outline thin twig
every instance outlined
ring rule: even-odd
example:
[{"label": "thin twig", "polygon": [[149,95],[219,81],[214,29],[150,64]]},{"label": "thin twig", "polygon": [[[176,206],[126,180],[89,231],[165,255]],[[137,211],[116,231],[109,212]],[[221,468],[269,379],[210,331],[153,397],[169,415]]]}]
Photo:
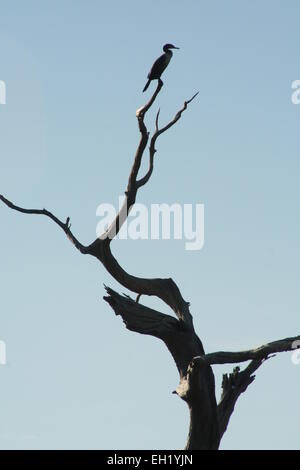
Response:
[{"label": "thin twig", "polygon": [[26,214],[43,215],[49,218],[55,222],[65,233],[69,239],[80,252],[84,254],[87,253],[87,247],[81,244],[77,239],[72,233],[70,229],[71,225],[70,224],[70,219],[71,218],[67,217],[66,222],[63,222],[59,219],[51,212],[45,209],[26,209],[21,207],[14,204],[2,195],[0,195],[0,200],[8,207],[16,211]]}]

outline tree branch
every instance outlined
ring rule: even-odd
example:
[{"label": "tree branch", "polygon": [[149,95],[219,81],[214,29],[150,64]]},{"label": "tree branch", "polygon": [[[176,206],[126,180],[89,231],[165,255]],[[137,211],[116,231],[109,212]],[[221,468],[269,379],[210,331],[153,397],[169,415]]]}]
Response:
[{"label": "tree branch", "polygon": [[66,220],[66,222],[63,222],[60,220],[53,214],[49,211],[45,209],[40,210],[38,209],[27,209],[17,206],[7,199],[2,195],[0,195],[0,200],[8,207],[19,212],[26,214],[44,215],[54,221],[65,233],[69,239],[78,250],[83,254],[87,254],[87,247],[81,244],[77,239],[72,233],[70,229],[71,225],[69,216]]},{"label": "tree branch", "polygon": [[222,364],[252,361],[242,372],[238,366],[234,368],[232,374],[223,374],[222,389],[222,395],[218,407],[218,415],[220,434],[221,439],[226,430],[231,416],[234,410],[237,401],[241,394],[245,392],[248,387],[255,379],[254,372],[268,359],[277,353],[295,350],[299,346],[300,336],[295,336],[271,342],[254,349],[238,352],[218,352],[207,354],[202,359],[210,365],[217,364]]},{"label": "tree branch", "polygon": [[106,302],[110,305],[116,314],[121,316],[125,324],[127,329],[142,334],[154,336],[164,340],[169,333],[179,328],[179,321],[172,316],[164,314],[140,304],[128,296],[119,294],[109,287],[105,286],[106,291],[108,295],[103,297]]},{"label": "tree branch", "polygon": [[108,295],[103,298],[112,308],[116,314],[121,316],[125,324],[127,329],[143,334],[153,336],[162,340],[166,345],[173,357],[179,372],[181,379],[185,376],[187,372],[188,366],[192,358],[204,354],[204,350],[200,340],[193,330],[186,327],[185,323],[170,316],[147,307],[139,303],[125,295],[120,295],[109,287],[105,287]]},{"label": "tree branch", "polygon": [[223,352],[223,351],[206,354],[205,357],[206,362],[212,365],[215,364],[219,364],[234,363],[243,362],[251,360],[257,360],[266,359],[270,354],[274,354],[282,352],[290,351],[296,348],[295,343],[300,341],[300,336],[296,336],[288,338],[271,342],[254,349],[237,352]]},{"label": "tree branch", "polygon": [[220,434],[220,440],[227,429],[227,428],[236,403],[241,394],[245,392],[250,384],[255,380],[255,375],[252,374],[265,362],[266,358],[254,360],[241,372],[239,367],[234,368],[232,374],[223,374],[222,389],[222,395],[217,409]]},{"label": "tree branch", "polygon": [[[219,426],[220,438],[221,439],[227,428],[231,416],[234,410],[237,401],[241,394],[245,392],[248,387],[255,379],[254,372],[268,359],[272,357],[277,353],[294,350],[299,346],[300,340],[300,336],[295,336],[271,342],[254,349],[238,352],[217,352],[208,354],[198,357],[194,357],[193,362],[193,368],[196,364],[200,365],[204,362],[208,365],[233,363],[251,361],[249,365],[241,372],[239,367],[234,367],[232,374],[223,374],[222,389],[222,395],[217,409]],[[176,391],[183,389],[189,389],[190,385],[187,385],[185,382],[190,380],[188,375]]]},{"label": "tree branch", "polygon": [[154,166],[154,158],[156,151],[155,144],[157,139],[161,134],[165,132],[175,124],[181,117],[182,113],[186,110],[189,103],[194,100],[194,98],[200,93],[198,92],[193,95],[191,99],[185,101],[183,107],[178,111],[173,119],[166,125],[163,128],[159,129],[158,125],[158,121],[160,112],[160,108],[158,111],[156,117],[156,129],[151,139],[149,150],[149,168],[147,172],[144,177],[137,181],[138,188],[146,184],[149,180],[152,174]]},{"label": "tree branch", "polygon": [[103,240],[107,239],[111,241],[119,232],[136,200],[138,188],[136,180],[140,167],[143,155],[149,139],[149,134],[146,126],[144,120],[146,114],[154,102],[160,91],[164,83],[160,79],[158,82],[157,88],[148,102],[136,112],[139,130],[141,135],[139,144],[136,151],[134,161],[131,169],[125,194],[125,198],[122,207],[110,226],[92,245],[97,249],[98,239]]}]

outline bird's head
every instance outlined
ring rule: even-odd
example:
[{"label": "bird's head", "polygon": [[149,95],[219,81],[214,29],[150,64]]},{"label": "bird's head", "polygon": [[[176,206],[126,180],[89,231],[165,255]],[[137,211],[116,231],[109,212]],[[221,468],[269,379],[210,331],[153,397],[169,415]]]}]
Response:
[{"label": "bird's head", "polygon": [[166,52],[170,49],[180,49],[172,44],[168,44],[170,43],[166,44],[163,46],[163,51]]}]

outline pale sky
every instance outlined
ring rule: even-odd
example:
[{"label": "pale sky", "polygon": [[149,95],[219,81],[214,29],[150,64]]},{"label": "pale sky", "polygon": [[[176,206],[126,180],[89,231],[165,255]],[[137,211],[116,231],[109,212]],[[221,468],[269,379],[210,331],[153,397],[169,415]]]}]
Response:
[{"label": "pale sky", "polygon": [[[182,240],[114,241],[111,249],[123,267],[133,274],[148,277],[174,277],[185,299],[190,301],[195,327],[207,352],[245,349],[299,333],[299,243],[300,105],[291,104],[292,82],[300,78],[299,53],[299,2],[274,0],[158,1],[27,0],[0,1],[0,80],[6,81],[7,103],[0,106],[0,194],[25,207],[47,208],[64,220],[69,215],[74,233],[85,245],[94,240],[98,221],[96,210],[100,203],[118,204],[118,197],[123,194],[139,137],[135,113],[153,90],[153,83],[145,96],[142,92],[150,66],[167,41],[179,46],[163,78],[165,85],[147,120],[151,131],[158,106],[163,124],[199,89],[199,95],[180,120],[158,143],[155,170],[150,183],[139,192],[138,201],[149,206],[153,203],[205,204],[205,244],[201,251],[186,251]],[[105,283],[119,292],[129,293],[109,276],[97,260],[79,255],[57,226],[45,218],[14,213],[1,204],[0,283],[0,340],[6,343],[8,364],[0,366],[0,449],[183,449],[188,431],[188,408],[172,391],[178,386],[178,373],[170,354],[159,340],[129,332],[103,299]],[[299,449],[299,388],[300,365],[294,365],[288,352],[271,359],[258,370],[256,380],[239,400],[220,448],[224,449]],[[219,397],[222,374],[233,367],[214,367]],[[143,298],[143,303],[171,314],[161,302]]]}]

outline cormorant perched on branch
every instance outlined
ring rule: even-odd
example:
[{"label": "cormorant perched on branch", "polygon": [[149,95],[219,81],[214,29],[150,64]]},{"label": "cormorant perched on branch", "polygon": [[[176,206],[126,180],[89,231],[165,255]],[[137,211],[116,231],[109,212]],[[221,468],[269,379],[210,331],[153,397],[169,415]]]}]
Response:
[{"label": "cormorant perched on branch", "polygon": [[148,80],[142,92],[146,91],[151,81],[156,79],[160,79],[161,76],[165,69],[169,63],[173,54],[171,50],[169,49],[180,49],[171,44],[167,44],[163,46],[163,48],[164,54],[159,57],[154,63],[148,75]]}]

